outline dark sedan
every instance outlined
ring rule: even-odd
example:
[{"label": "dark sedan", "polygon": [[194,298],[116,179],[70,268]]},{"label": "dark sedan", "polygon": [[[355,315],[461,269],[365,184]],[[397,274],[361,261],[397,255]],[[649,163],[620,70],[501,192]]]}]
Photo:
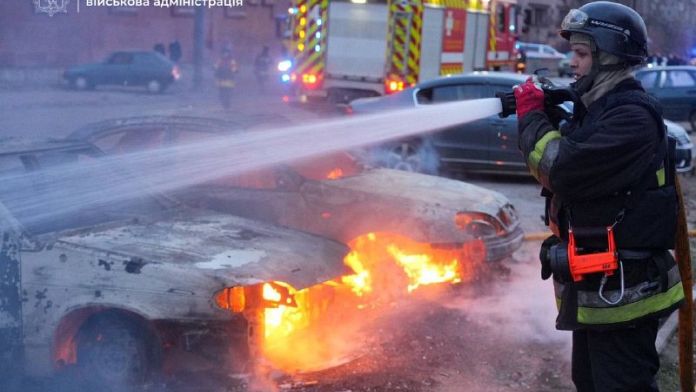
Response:
[{"label": "dark sedan", "polygon": [[693,131],[696,131],[696,66],[665,66],[661,67],[656,67],[644,68],[636,72],[636,78],[641,81],[643,87],[660,101],[663,107],[665,117],[671,120],[678,121],[689,121]]},{"label": "dark sedan", "polygon": [[[518,147],[517,117],[513,115],[503,119],[495,115],[486,118],[448,128],[431,134],[427,137],[403,140],[381,147],[370,154],[374,164],[398,169],[432,173],[454,171],[477,172],[500,174],[529,174]],[[439,78],[424,82],[393,95],[383,97],[358,99],[351,103],[348,111],[355,114],[375,112],[412,106],[426,105],[461,100],[468,100],[495,97],[496,92],[510,92],[514,86],[525,81],[528,76],[510,73],[477,72],[469,74]],[[669,121],[665,121],[669,134],[677,140],[677,170],[681,172],[691,170],[692,145],[689,137],[683,127]],[[564,106],[568,111],[572,111],[572,104],[568,103]]]},{"label": "dark sedan", "polygon": [[180,72],[178,67],[165,57],[155,51],[121,51],[110,54],[104,62],[98,63],[79,65],[68,68],[64,73],[63,77],[71,87],[80,90],[92,89],[99,85],[144,86],[150,93],[160,93],[180,77]]}]

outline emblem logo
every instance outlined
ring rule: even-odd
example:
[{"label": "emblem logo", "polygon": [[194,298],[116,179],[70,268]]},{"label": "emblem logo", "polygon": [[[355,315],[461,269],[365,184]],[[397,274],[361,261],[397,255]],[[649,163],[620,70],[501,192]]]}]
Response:
[{"label": "emblem logo", "polygon": [[46,13],[51,17],[57,13],[61,12],[63,13],[67,13],[67,6],[70,0],[33,0],[35,7],[35,12]]}]

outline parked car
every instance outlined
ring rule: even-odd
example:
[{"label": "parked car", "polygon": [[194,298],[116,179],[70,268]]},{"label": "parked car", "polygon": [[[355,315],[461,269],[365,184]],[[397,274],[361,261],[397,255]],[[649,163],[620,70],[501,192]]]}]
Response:
[{"label": "parked car", "polygon": [[[487,261],[498,261],[510,255],[520,246],[523,235],[515,209],[502,194],[467,183],[433,176],[393,170],[366,168],[346,152],[325,157],[260,169],[251,173],[230,176],[181,190],[172,196],[188,203],[301,230],[348,244],[357,237],[370,233],[393,233],[420,243],[457,248],[477,240],[484,240]],[[223,121],[180,117],[145,117],[110,121],[90,125],[72,134],[70,138],[92,142],[108,154],[117,154],[144,148],[181,144],[215,136],[239,134],[245,130],[229,131],[234,127]]]},{"label": "parked car", "polygon": [[143,86],[151,93],[160,93],[181,77],[179,67],[162,55],[154,51],[119,51],[109,55],[103,62],[73,66],[64,71],[63,77],[71,87],[80,90],[92,89],[100,85]]},{"label": "parked car", "polygon": [[0,229],[2,236],[0,251],[0,353],[3,366],[23,367],[29,376],[47,376],[64,369],[78,369],[81,376],[72,378],[73,384],[83,377],[96,382],[89,390],[126,385],[138,381],[165,362],[183,367],[183,356],[198,369],[220,369],[226,374],[232,369],[242,369],[255,330],[250,315],[257,323],[265,306],[276,307],[272,300],[259,298],[261,285],[272,284],[279,293],[283,290],[276,282],[284,282],[299,289],[330,280],[347,273],[342,260],[349,251],[344,245],[328,239],[230,215],[187,207],[170,199],[142,191],[135,197],[120,199],[117,184],[134,186],[132,177],[109,165],[100,164],[103,154],[92,145],[75,141],[3,143],[0,147]]},{"label": "parked car", "polygon": [[572,51],[565,54],[563,58],[559,61],[558,66],[558,73],[559,77],[572,77],[574,72],[570,66],[570,61],[573,55]]},{"label": "parked car", "polygon": [[532,73],[540,69],[547,69],[552,74],[557,74],[559,66],[559,61],[563,59],[564,55],[552,47],[546,44],[521,42],[517,41],[516,46],[517,50],[522,54],[522,59],[524,59],[524,68],[526,73]]},{"label": "parked car", "polygon": [[[399,141],[385,146],[387,153],[379,155],[387,158],[380,161],[388,167],[417,171],[430,168],[423,158],[433,156],[441,171],[461,171],[500,174],[530,174],[518,148],[517,118],[514,114],[502,120],[497,114],[486,118],[455,126],[430,134],[426,137]],[[438,78],[420,83],[413,87],[393,95],[375,98],[366,98],[352,101],[348,110],[355,114],[376,112],[385,110],[441,103],[456,100],[465,100],[494,97],[497,92],[509,92],[516,85],[525,81],[527,76],[509,73],[493,73],[481,72],[449,77]],[[677,171],[684,172],[692,169],[691,159],[693,146],[684,128],[673,122],[665,121],[669,134],[677,140]],[[567,103],[563,106],[568,112],[572,111],[572,104]]]},{"label": "parked car", "polygon": [[646,91],[656,97],[662,105],[665,117],[674,121],[689,121],[691,126],[692,131],[696,131],[696,66],[660,66],[658,67],[644,68],[636,72],[635,76],[642,84]]}]

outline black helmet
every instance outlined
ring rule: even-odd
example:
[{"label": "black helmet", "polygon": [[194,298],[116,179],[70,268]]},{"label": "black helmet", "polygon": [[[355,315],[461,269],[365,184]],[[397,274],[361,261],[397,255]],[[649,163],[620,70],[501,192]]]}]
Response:
[{"label": "black helmet", "polygon": [[604,1],[597,1],[583,5],[578,9],[572,9],[563,20],[560,33],[563,38],[568,39],[572,33],[583,33],[592,37],[598,49],[615,55],[625,60],[628,64],[633,65],[641,63],[647,56],[647,29],[641,16],[634,10],[621,4]]}]

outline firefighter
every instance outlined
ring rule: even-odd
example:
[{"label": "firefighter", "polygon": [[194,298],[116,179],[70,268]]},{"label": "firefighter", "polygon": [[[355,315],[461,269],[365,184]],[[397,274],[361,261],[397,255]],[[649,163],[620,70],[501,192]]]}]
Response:
[{"label": "firefighter", "polygon": [[223,48],[220,59],[216,62],[214,75],[215,77],[219,92],[220,101],[225,109],[230,109],[232,92],[235,86],[235,76],[238,70],[236,60],[233,58],[231,46],[228,45]]},{"label": "firefighter", "polygon": [[254,72],[259,88],[263,91],[269,76],[270,68],[272,61],[269,51],[269,47],[264,45],[261,52],[257,55],[254,61]]},{"label": "firefighter", "polygon": [[[556,329],[572,331],[572,379],[579,392],[596,391],[658,391],[655,376],[660,365],[655,345],[659,317],[668,315],[683,302],[684,294],[678,269],[668,249],[674,249],[677,211],[674,167],[660,107],[631,75],[632,69],[643,63],[647,56],[647,33],[643,18],[632,9],[617,3],[596,1],[570,11],[562,22],[560,35],[570,42],[573,53],[571,64],[577,79],[571,86],[579,98],[574,107],[572,119],[559,128],[560,117],[554,108],[545,108],[543,92],[531,78],[514,89],[519,125],[519,145],[530,171],[543,186],[542,195],[546,197],[546,220],[554,235],[543,242],[540,254],[542,279],[548,279],[552,274],[558,310]],[[577,273],[577,255],[572,255],[568,243],[572,236],[578,252],[591,257],[601,254],[614,258],[615,270],[582,275],[578,281],[569,272]],[[610,237],[614,239],[618,252],[607,252]]]}]

